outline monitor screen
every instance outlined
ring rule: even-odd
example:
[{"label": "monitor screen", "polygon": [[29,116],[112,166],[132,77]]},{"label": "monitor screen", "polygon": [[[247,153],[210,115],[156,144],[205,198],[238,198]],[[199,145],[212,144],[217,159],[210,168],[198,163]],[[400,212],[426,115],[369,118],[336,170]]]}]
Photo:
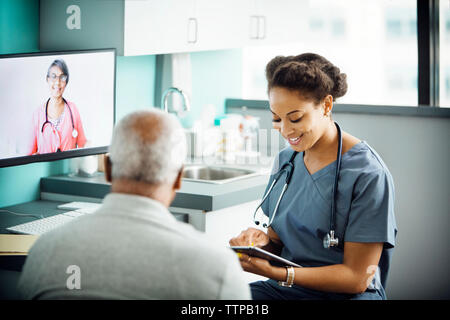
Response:
[{"label": "monitor screen", "polygon": [[114,123],[115,105],[115,69],[116,55],[114,49],[67,52],[39,53],[15,55],[0,55],[0,167],[43,161],[47,161],[107,152],[107,148],[111,140]]}]

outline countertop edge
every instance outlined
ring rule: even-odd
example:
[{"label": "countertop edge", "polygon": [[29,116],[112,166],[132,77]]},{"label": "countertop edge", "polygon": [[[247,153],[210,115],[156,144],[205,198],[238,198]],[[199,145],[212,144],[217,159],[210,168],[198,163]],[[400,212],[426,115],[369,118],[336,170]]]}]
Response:
[{"label": "countertop edge", "polygon": [[[269,176],[262,174],[255,177],[249,178],[233,183],[218,185],[207,183],[196,182],[195,184],[191,183],[182,184],[182,188],[177,191],[175,199],[170,205],[174,207],[206,211],[213,211],[237,205],[259,199],[262,195],[265,189]],[[103,199],[111,190],[111,184],[105,181],[102,173],[92,178],[75,177],[68,175],[63,175],[44,177],[40,180],[41,193],[47,193]],[[194,189],[197,183],[199,192]]]}]

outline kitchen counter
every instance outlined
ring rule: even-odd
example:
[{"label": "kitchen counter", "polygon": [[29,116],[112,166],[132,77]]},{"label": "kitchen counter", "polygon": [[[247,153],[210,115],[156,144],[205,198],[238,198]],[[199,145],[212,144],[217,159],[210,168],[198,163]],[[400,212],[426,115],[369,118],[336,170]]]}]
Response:
[{"label": "kitchen counter", "polygon": [[[176,196],[170,207],[174,207],[206,211],[213,211],[255,200],[260,199],[264,193],[269,177],[271,162],[268,157],[258,164],[213,164],[215,166],[253,169],[259,173],[259,175],[241,179],[221,184],[216,184],[197,181],[183,181],[181,189],[176,192]],[[106,194],[110,192],[110,185],[105,179],[103,173],[98,173],[91,177],[81,177],[74,175],[65,175],[46,177],[41,179],[41,199],[45,200],[64,201],[89,201],[100,202]],[[185,165],[194,164],[202,164],[198,161],[191,161]]]}]

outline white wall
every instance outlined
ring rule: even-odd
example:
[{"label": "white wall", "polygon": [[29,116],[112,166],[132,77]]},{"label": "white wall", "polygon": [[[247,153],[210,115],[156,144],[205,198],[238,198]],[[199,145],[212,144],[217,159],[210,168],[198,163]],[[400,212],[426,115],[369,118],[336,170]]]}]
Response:
[{"label": "white wall", "polygon": [[389,299],[450,299],[449,247],[450,213],[450,119],[438,118],[396,116],[392,115],[373,115],[334,113],[334,119],[341,125],[342,129],[367,142],[380,154],[394,177],[396,192],[395,211],[398,229],[397,246],[393,256],[387,287],[387,294]]}]

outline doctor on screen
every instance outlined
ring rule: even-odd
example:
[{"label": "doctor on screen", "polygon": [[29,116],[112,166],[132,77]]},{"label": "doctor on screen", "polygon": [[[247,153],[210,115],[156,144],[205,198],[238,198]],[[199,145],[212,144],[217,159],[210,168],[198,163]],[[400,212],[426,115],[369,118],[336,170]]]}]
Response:
[{"label": "doctor on screen", "polygon": [[76,106],[74,103],[63,98],[64,91],[69,81],[69,73],[66,63],[61,58],[53,61],[48,70],[46,78],[50,92],[50,97],[33,113],[33,132],[29,155],[64,151],[84,147],[86,143],[86,139],[80,115]]}]

